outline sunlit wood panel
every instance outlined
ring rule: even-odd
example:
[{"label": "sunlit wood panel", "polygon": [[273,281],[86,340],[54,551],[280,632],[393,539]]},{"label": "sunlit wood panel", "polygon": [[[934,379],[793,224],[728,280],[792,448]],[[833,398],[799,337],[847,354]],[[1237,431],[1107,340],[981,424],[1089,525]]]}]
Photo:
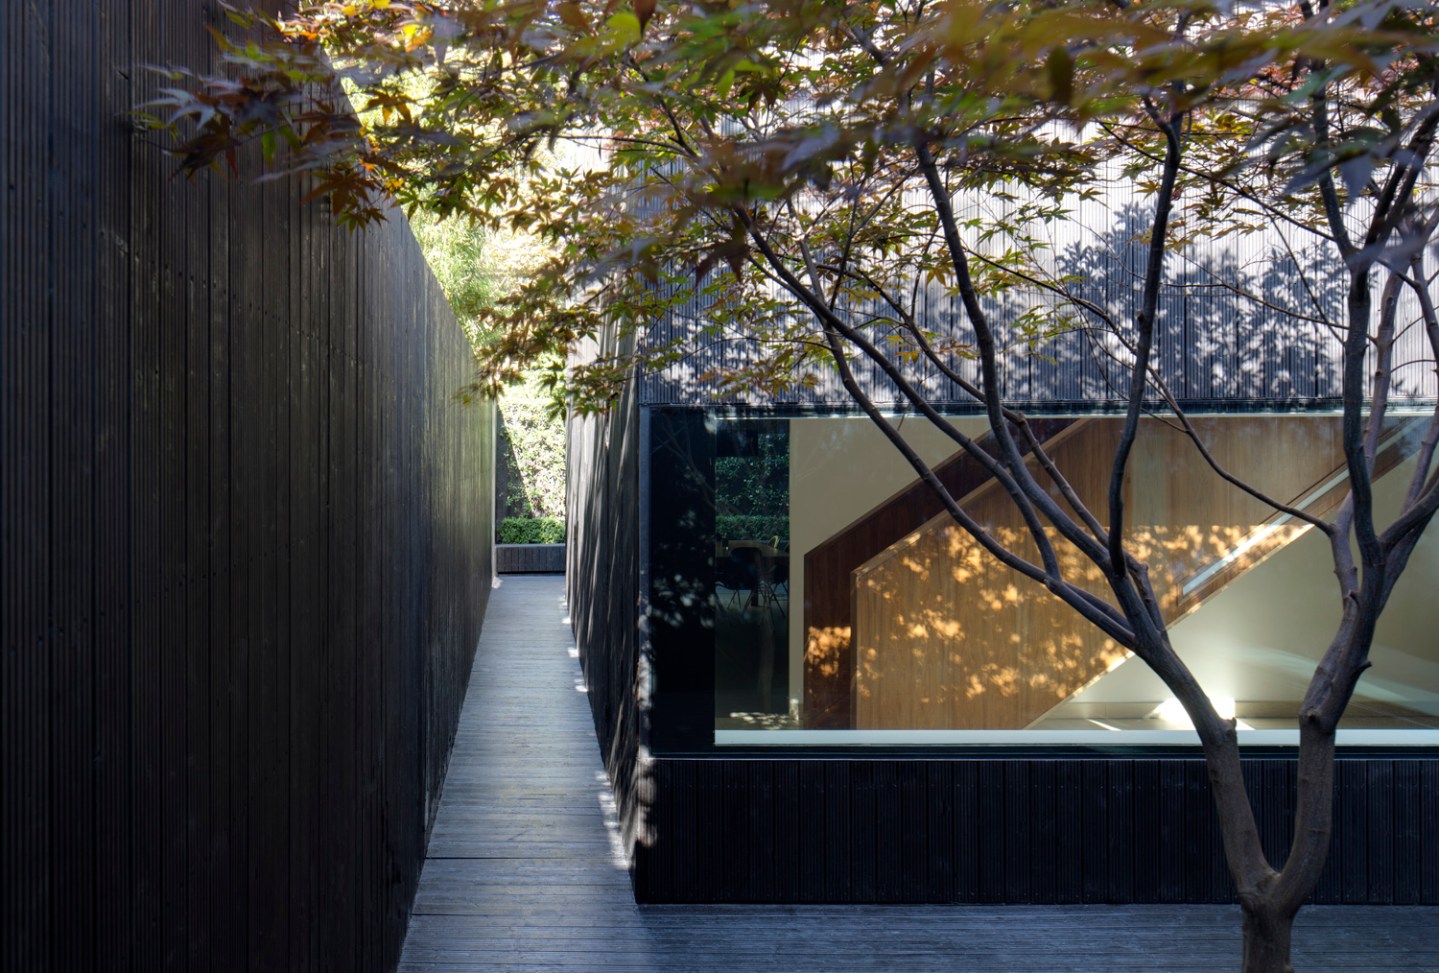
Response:
[{"label": "sunlit wood panel", "polygon": [[[854,685],[857,728],[1007,729],[1025,727],[1124,659],[1124,650],[1077,619],[1072,610],[1038,586],[1002,567],[949,519],[941,515],[866,563],[854,575],[856,663]],[[1304,526],[1227,484],[1206,467],[1184,434],[1166,423],[1147,421],[1135,449],[1125,492],[1128,547],[1148,564],[1166,618],[1177,619],[1301,533]],[[1325,510],[1342,491],[1342,458],[1337,417],[1218,417],[1196,420],[1196,426],[1219,464],[1278,499]],[[1089,419],[1050,449],[1058,465],[1100,520],[1107,519],[1104,500],[1119,419]],[[964,499],[965,506],[1003,542],[1035,559],[1038,555],[1009,499],[991,482]],[[1107,598],[1107,589],[1099,570],[1050,530],[1066,579]]]}]

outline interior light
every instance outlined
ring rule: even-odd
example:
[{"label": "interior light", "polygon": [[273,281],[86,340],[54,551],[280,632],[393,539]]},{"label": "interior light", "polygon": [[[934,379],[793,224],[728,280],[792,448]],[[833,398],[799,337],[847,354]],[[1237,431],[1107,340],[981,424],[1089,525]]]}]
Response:
[{"label": "interior light", "polygon": [[1186,711],[1178,699],[1174,697],[1169,697],[1162,702],[1151,712],[1150,717],[1168,723],[1180,725],[1185,727],[1192,728],[1192,724]]},{"label": "interior light", "polygon": [[[1176,697],[1170,697],[1161,702],[1150,714],[1150,718],[1192,729],[1193,725],[1181,702]],[[1214,696],[1209,699],[1221,719],[1232,719],[1235,715],[1236,702],[1232,697]]]}]

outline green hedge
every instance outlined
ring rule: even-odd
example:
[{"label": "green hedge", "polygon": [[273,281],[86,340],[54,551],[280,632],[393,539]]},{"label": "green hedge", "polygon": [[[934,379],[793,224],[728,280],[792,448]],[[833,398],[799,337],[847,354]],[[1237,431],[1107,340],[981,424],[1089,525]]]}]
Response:
[{"label": "green hedge", "polygon": [[782,546],[788,542],[789,532],[788,518],[784,516],[744,515],[716,515],[715,521],[717,539],[722,541],[753,540],[768,542],[776,536],[780,539]]},{"label": "green hedge", "polygon": [[565,524],[563,520],[551,517],[529,518],[502,518],[499,527],[499,544],[544,544],[563,543],[565,539]]}]

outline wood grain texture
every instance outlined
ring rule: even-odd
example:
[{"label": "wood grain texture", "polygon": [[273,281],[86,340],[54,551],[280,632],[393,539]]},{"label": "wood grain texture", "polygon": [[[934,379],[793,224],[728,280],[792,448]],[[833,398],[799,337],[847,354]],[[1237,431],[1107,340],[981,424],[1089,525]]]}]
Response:
[{"label": "wood grain texture", "polygon": [[567,428],[567,564],[564,582],[575,637],[587,650],[581,657],[585,688],[592,702],[592,725],[613,781],[626,848],[634,853],[641,812],[637,767],[640,748],[647,744],[637,677],[640,651],[640,453],[641,427],[632,389],[609,413],[572,419]]},{"label": "wood grain texture", "polygon": [[[1306,404],[1335,409],[1341,399],[1341,338],[1318,321],[1301,321],[1285,308],[1307,308],[1328,320],[1343,320],[1343,288],[1336,287],[1325,256],[1301,256],[1303,272],[1291,257],[1280,256],[1275,235],[1225,233],[1191,238],[1162,283],[1151,367],[1176,399],[1189,409],[1289,409]],[[1039,340],[1015,317],[1019,308],[1052,306],[1053,295],[1042,287],[1020,284],[977,296],[996,332],[998,393],[1009,406],[1036,411],[1124,410],[1130,375],[1126,359],[1109,351],[1110,334],[1087,327],[1064,328]],[[1153,206],[1147,187],[1123,173],[1124,159],[1112,157],[1096,166],[1093,185],[1104,185],[1104,198],[1077,205],[1073,220],[1052,222],[1046,230],[1046,273],[1080,282],[1077,296],[1106,309],[1112,321],[1134,322]],[[696,333],[706,298],[673,301],[651,326],[649,339],[656,349],[683,335],[688,353],[667,368],[647,370],[640,381],[643,404],[711,406],[721,402],[761,406],[854,406],[835,369],[809,367],[804,378],[779,391],[738,386],[721,393],[695,375],[736,372],[771,351],[763,338],[720,329],[706,340]],[[1426,405],[1439,396],[1439,377],[1422,329],[1399,330],[1393,360],[1412,363],[1392,401]],[[975,411],[980,405],[924,356],[902,343],[891,349],[893,364],[933,405]],[[1023,219],[1015,210],[1030,203],[980,190],[955,197],[956,216],[968,246],[981,247],[988,228]],[[961,301],[952,289],[934,281],[916,288],[913,314],[962,347],[974,341]],[[855,358],[855,379],[872,402],[901,411],[913,408],[880,369],[864,357]],[[894,312],[877,297],[835,307],[856,326],[888,318]],[[944,365],[976,386],[982,381],[980,362],[956,349]],[[902,273],[903,253],[887,258],[886,272]],[[1416,314],[1410,298],[1400,316]],[[1196,203],[1183,199],[1180,213]]]},{"label": "wood grain texture", "polygon": [[176,177],[174,159],[130,128],[127,112],[169,82],[144,65],[214,69],[216,44],[206,28],[230,29],[216,4],[170,0],[100,3],[0,4],[0,247],[0,711],[0,968],[20,970],[387,970],[394,964],[422,858],[431,793],[437,793],[489,587],[491,413],[457,407],[448,396],[468,380],[468,346],[403,220],[350,235],[290,180],[256,184],[258,153],[240,155],[241,179]]},{"label": "wood grain texture", "polygon": [[[928,485],[917,481],[804,554],[804,630],[806,634],[804,678],[804,712],[806,729],[838,729],[854,727],[854,654],[852,641],[854,622],[854,572],[870,560],[935,517],[944,509]],[[981,487],[989,477],[981,465],[962,453],[936,467],[935,473],[953,497],[965,497]],[[1075,420],[1045,419],[1031,423],[1040,443],[1062,434]]]},{"label": "wood grain texture", "polygon": [[546,573],[563,574],[566,560],[565,544],[496,544],[494,550],[496,574]]}]

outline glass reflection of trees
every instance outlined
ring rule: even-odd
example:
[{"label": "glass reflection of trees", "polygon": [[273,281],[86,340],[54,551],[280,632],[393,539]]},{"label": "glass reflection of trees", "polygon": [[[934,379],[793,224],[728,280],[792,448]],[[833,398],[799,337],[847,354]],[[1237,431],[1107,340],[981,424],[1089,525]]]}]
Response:
[{"label": "glass reflection of trees", "polygon": [[753,422],[742,424],[762,427],[754,431],[743,430],[737,422],[721,433],[720,447],[722,451],[715,461],[716,495],[716,532],[718,541],[765,540],[782,549],[788,546],[789,460],[788,434],[781,424]]},{"label": "glass reflection of trees", "polygon": [[716,597],[716,726],[748,728],[785,725],[789,708],[787,646],[789,515],[789,441],[785,422],[770,420],[737,420],[719,425],[715,463]]}]

